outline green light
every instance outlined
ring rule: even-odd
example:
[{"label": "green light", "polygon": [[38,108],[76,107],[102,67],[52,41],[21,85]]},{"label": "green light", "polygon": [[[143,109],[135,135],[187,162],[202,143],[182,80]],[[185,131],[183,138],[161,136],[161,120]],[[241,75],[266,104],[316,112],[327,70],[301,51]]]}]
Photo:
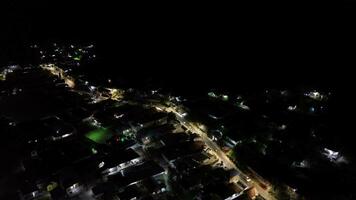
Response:
[{"label": "green light", "polygon": [[107,128],[100,128],[96,129],[87,133],[85,136],[89,139],[97,143],[104,144],[110,137],[111,139],[112,134],[110,132]]},{"label": "green light", "polygon": [[73,58],[75,61],[80,61],[82,56],[80,55]]},{"label": "green light", "polygon": [[222,99],[225,101],[228,101],[229,97],[228,95],[222,95]]},{"label": "green light", "polygon": [[5,81],[6,79],[6,75],[4,74],[0,74],[0,81]]},{"label": "green light", "polygon": [[56,182],[52,182],[46,187],[48,188],[46,188],[48,192],[49,192],[55,189],[56,187],[57,189],[58,184]]}]

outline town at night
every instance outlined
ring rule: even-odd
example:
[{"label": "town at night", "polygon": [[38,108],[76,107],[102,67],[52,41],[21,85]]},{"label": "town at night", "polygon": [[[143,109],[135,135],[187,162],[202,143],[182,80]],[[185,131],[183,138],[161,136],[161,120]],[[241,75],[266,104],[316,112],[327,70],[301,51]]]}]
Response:
[{"label": "town at night", "polygon": [[[262,200],[316,200],[321,199],[342,200],[355,199],[356,172],[353,130],[348,129],[349,122],[344,111],[349,111],[351,90],[337,85],[346,81],[336,81],[339,72],[309,67],[318,61],[321,66],[335,61],[322,61],[315,55],[315,60],[309,62],[314,50],[307,47],[302,51],[309,56],[292,53],[283,46],[278,52],[270,50],[268,46],[275,46],[274,40],[257,36],[258,31],[252,31],[239,38],[223,27],[230,27],[234,20],[215,23],[212,17],[206,22],[191,21],[199,16],[166,18],[158,23],[164,16],[156,16],[151,19],[126,14],[117,19],[110,14],[110,22],[103,20],[95,21],[98,8],[85,9],[80,6],[63,11],[67,6],[52,8],[48,3],[38,6],[28,3],[23,5],[17,1],[8,5],[5,15],[10,19],[3,25],[5,34],[0,57],[0,199],[9,200]],[[354,1],[344,1],[342,7],[349,16],[354,5]],[[299,38],[289,42],[289,46],[306,45],[309,40]],[[52,20],[40,21],[51,15],[55,16]],[[75,16],[81,16],[82,20],[71,21]],[[214,31],[202,27],[217,27]]]}]

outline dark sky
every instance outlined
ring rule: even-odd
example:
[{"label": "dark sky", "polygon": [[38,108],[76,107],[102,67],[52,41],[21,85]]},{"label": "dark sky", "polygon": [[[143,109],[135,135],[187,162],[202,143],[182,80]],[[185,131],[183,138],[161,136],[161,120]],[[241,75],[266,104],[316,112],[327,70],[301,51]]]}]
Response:
[{"label": "dark sky", "polygon": [[198,76],[199,81],[209,81],[209,77],[221,77],[222,82],[227,77],[252,82],[283,82],[287,81],[306,82],[329,82],[346,74],[346,58],[354,53],[346,49],[352,46],[353,38],[352,29],[354,1],[314,1],[302,2],[246,3],[242,5],[169,4],[123,5],[112,3],[67,2],[51,3],[41,3],[10,1],[1,7],[1,16],[2,29],[0,61],[2,65],[11,62],[21,62],[24,56],[23,47],[32,42],[68,41],[79,42],[96,42],[99,57],[102,61],[101,69],[113,69],[119,66],[122,73],[138,73],[143,76],[157,74],[158,72],[175,77],[188,76],[193,79]]}]

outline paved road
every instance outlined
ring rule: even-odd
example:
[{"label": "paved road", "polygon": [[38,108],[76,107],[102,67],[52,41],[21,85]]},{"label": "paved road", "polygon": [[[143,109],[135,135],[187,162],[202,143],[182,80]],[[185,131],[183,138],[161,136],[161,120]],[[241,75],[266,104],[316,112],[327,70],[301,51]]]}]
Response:
[{"label": "paved road", "polygon": [[275,199],[269,192],[262,188],[257,184],[256,185],[256,181],[247,181],[246,179],[248,176],[244,174],[241,170],[239,170],[236,166],[226,155],[215,142],[212,141],[203,130],[201,130],[198,126],[191,122],[187,120],[179,113],[173,108],[172,107],[168,107],[161,105],[156,105],[156,108],[167,112],[171,112],[175,114],[177,118],[181,123],[183,125],[190,131],[198,134],[209,148],[210,148],[215,152],[217,157],[222,161],[223,161],[224,165],[227,169],[233,169],[237,171],[241,179],[239,180],[244,184],[250,186],[254,186],[257,190],[260,195],[267,200],[275,200]]},{"label": "paved road", "polygon": [[[254,183],[254,181],[248,182],[246,179],[247,176],[244,174],[236,166],[226,155],[220,148],[217,144],[210,139],[205,132],[201,130],[198,126],[191,122],[186,120],[183,116],[172,107],[168,107],[163,105],[156,105],[156,108],[167,112],[171,112],[175,114],[178,120],[188,129],[192,132],[196,133],[200,136],[207,146],[215,152],[217,157],[223,162],[224,166],[228,169],[233,169],[237,171],[240,177],[240,181],[246,185],[250,186],[253,185],[261,196],[268,200],[274,200],[275,198],[257,184]],[[72,77],[66,75],[63,70],[53,65],[54,66],[42,66],[43,69],[51,71],[53,75],[56,75],[63,79],[67,85],[74,89],[75,85]],[[93,96],[90,93],[76,90],[79,94],[83,94]],[[106,99],[101,95],[94,100],[100,101]]]}]

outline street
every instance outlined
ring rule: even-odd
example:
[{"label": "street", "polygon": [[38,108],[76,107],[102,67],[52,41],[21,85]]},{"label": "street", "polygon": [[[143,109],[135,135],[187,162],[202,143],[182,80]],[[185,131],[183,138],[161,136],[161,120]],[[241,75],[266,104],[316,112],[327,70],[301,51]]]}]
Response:
[{"label": "street", "polygon": [[[210,139],[204,131],[195,124],[185,118],[185,114],[181,114],[172,106],[167,106],[160,104],[153,105],[157,110],[164,111],[168,113],[174,113],[179,122],[188,130],[199,135],[207,146],[213,151],[219,160],[223,162],[224,167],[229,170],[236,170],[237,174],[239,174],[240,179],[239,181],[248,186],[254,186],[259,194],[266,200],[274,200],[275,198],[267,191],[257,184],[257,181],[252,180],[248,181],[246,180],[248,176],[246,175],[239,169],[236,166],[226,155],[220,148],[217,144]],[[43,69],[51,71],[53,75],[56,75],[65,80],[68,76],[65,75],[58,67],[52,66],[42,66]],[[80,94],[84,94],[88,95],[93,96],[93,95],[87,92],[80,91],[75,89],[75,84],[70,84],[66,82],[67,85],[71,86],[72,89]],[[93,100],[96,102],[108,99],[103,97],[103,96],[100,92],[96,92],[99,96]],[[74,79],[70,77],[70,81]],[[119,99],[112,99],[117,101]]]},{"label": "street", "polygon": [[184,126],[189,130],[194,133],[197,133],[202,139],[208,147],[214,151],[216,155],[223,163],[226,168],[236,170],[240,177],[240,181],[244,184],[250,186],[254,186],[258,192],[264,199],[269,200],[275,200],[275,199],[271,194],[256,183],[257,182],[252,180],[250,181],[245,180],[248,176],[244,174],[241,170],[239,170],[236,166],[226,155],[220,148],[217,144],[210,139],[205,132],[201,130],[198,126],[191,122],[187,120],[178,112],[173,108],[171,107],[167,107],[163,105],[156,105],[155,107],[160,110],[161,110],[174,113],[183,126]]}]

